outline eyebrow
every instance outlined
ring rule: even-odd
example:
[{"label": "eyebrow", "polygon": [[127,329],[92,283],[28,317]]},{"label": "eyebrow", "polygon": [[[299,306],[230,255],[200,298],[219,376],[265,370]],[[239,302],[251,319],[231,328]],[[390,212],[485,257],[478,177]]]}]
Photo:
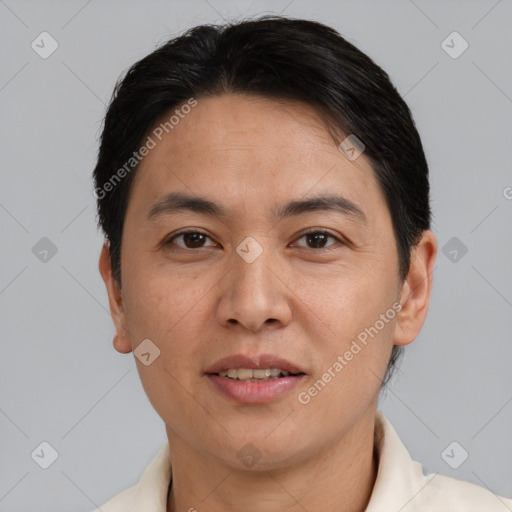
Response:
[{"label": "eyebrow", "polygon": [[[317,211],[333,211],[343,215],[356,218],[363,222],[367,223],[367,218],[363,210],[353,202],[341,195],[324,194],[297,200],[293,200],[271,211],[272,215],[281,220],[305,213]],[[235,216],[232,212],[222,205],[204,197],[193,196],[177,192],[172,192],[155,201],[147,216],[147,220],[153,220],[159,217],[171,215],[185,211],[189,211],[204,215],[225,218]]]}]

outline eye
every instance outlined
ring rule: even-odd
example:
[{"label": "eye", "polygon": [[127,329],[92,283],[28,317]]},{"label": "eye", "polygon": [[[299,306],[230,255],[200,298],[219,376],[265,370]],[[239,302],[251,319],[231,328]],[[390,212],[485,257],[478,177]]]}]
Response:
[{"label": "eye", "polygon": [[306,241],[306,248],[323,249],[329,247],[334,244],[326,245],[327,240],[330,238],[336,242],[343,243],[339,238],[326,231],[321,230],[317,229],[312,229],[302,235],[298,240],[305,239]]},{"label": "eye", "polygon": [[[211,240],[209,236],[204,233],[200,231],[194,230],[185,230],[177,233],[173,235],[169,238],[164,241],[164,245],[166,246],[174,244],[183,249],[196,249],[205,247],[204,244],[207,239]],[[174,242],[179,239],[182,239],[182,245]]]},{"label": "eye", "polygon": [[[194,230],[183,230],[171,236],[164,241],[163,245],[168,246],[175,245],[182,249],[198,249],[215,246],[213,240],[206,234],[200,231]],[[314,249],[323,249],[333,246],[336,242],[343,244],[342,240],[329,232],[317,229],[312,229],[307,232],[302,234],[297,240],[305,239],[307,245],[302,245],[302,247]],[[204,245],[207,240],[212,240],[212,245]],[[327,245],[328,239],[331,239],[335,242]],[[181,239],[181,244],[175,242]]]}]

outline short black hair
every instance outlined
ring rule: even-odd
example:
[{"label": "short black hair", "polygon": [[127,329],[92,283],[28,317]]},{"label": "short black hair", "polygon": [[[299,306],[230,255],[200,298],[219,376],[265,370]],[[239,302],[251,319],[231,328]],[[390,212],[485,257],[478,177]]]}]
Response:
[{"label": "short black hair", "polygon": [[[141,158],[138,151],[150,131],[164,115],[179,107],[206,96],[243,93],[271,98],[298,101],[315,108],[323,117],[334,134],[352,135],[364,143],[364,153],[371,163],[391,215],[399,260],[399,276],[403,281],[409,271],[411,248],[419,242],[422,232],[430,228],[431,216],[429,197],[428,167],[420,138],[408,107],[384,71],[371,59],[329,26],[315,21],[273,15],[218,25],[207,24],[195,27],[168,41],[132,66],[117,83],[104,120],[97,163],[93,173],[99,224],[108,242],[114,278],[121,287],[121,250],[123,226],[132,184]],[[403,349],[394,346],[384,384],[388,379]]]}]

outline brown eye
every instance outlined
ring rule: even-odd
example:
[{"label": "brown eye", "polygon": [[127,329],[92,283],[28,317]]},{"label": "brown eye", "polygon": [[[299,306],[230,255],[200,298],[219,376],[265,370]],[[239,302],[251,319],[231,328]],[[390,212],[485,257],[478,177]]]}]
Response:
[{"label": "brown eye", "polygon": [[[204,242],[211,238],[202,232],[196,231],[183,231],[176,234],[171,238],[165,242],[165,245],[170,245],[174,244],[181,248],[186,249],[196,249],[205,247]],[[181,245],[175,242],[175,241],[181,239],[182,241]]]},{"label": "brown eye", "polygon": [[332,239],[336,242],[341,242],[338,238],[328,232],[324,231],[317,230],[315,231],[310,231],[302,235],[298,240],[305,239],[307,248],[317,249],[321,249],[329,247],[334,244],[326,245],[328,240],[328,239]]}]

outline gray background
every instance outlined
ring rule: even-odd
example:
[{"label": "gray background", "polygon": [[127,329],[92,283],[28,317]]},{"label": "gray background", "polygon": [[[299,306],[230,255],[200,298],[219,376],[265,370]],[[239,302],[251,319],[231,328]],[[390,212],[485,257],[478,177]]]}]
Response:
[{"label": "gray background", "polygon": [[[128,66],[154,49],[155,45],[191,26],[270,12],[318,20],[332,25],[386,69],[413,111],[430,164],[435,231],[442,249],[455,236],[459,247],[449,245],[438,255],[430,313],[422,333],[408,349],[400,371],[382,400],[381,409],[388,415],[414,458],[424,463],[427,472],[440,472],[479,483],[502,495],[512,496],[512,309],[512,205],[511,140],[512,130],[511,1],[322,1],[291,0],[253,2],[237,0],[151,1],[0,1],[0,38],[2,57],[0,72],[1,150],[0,227],[0,327],[2,354],[0,363],[0,511],[88,511],[136,481],[165,439],[164,425],[145,398],[132,355],[119,355],[111,345],[113,331],[106,294],[96,266],[102,239],[96,228],[91,173],[94,165],[102,118],[116,79]],[[60,456],[47,470],[38,466],[30,456],[43,440],[51,444]],[[42,59],[30,46],[42,31],[48,31],[60,46],[48,59]],[[442,49],[441,42],[455,30],[469,43],[469,48],[455,60]],[[470,454],[458,469],[452,469],[440,454],[454,440]],[[42,254],[31,250],[42,237],[48,237],[58,250],[41,261]],[[461,460],[462,449],[456,446],[451,462]],[[461,243],[469,250],[462,257]]]}]

